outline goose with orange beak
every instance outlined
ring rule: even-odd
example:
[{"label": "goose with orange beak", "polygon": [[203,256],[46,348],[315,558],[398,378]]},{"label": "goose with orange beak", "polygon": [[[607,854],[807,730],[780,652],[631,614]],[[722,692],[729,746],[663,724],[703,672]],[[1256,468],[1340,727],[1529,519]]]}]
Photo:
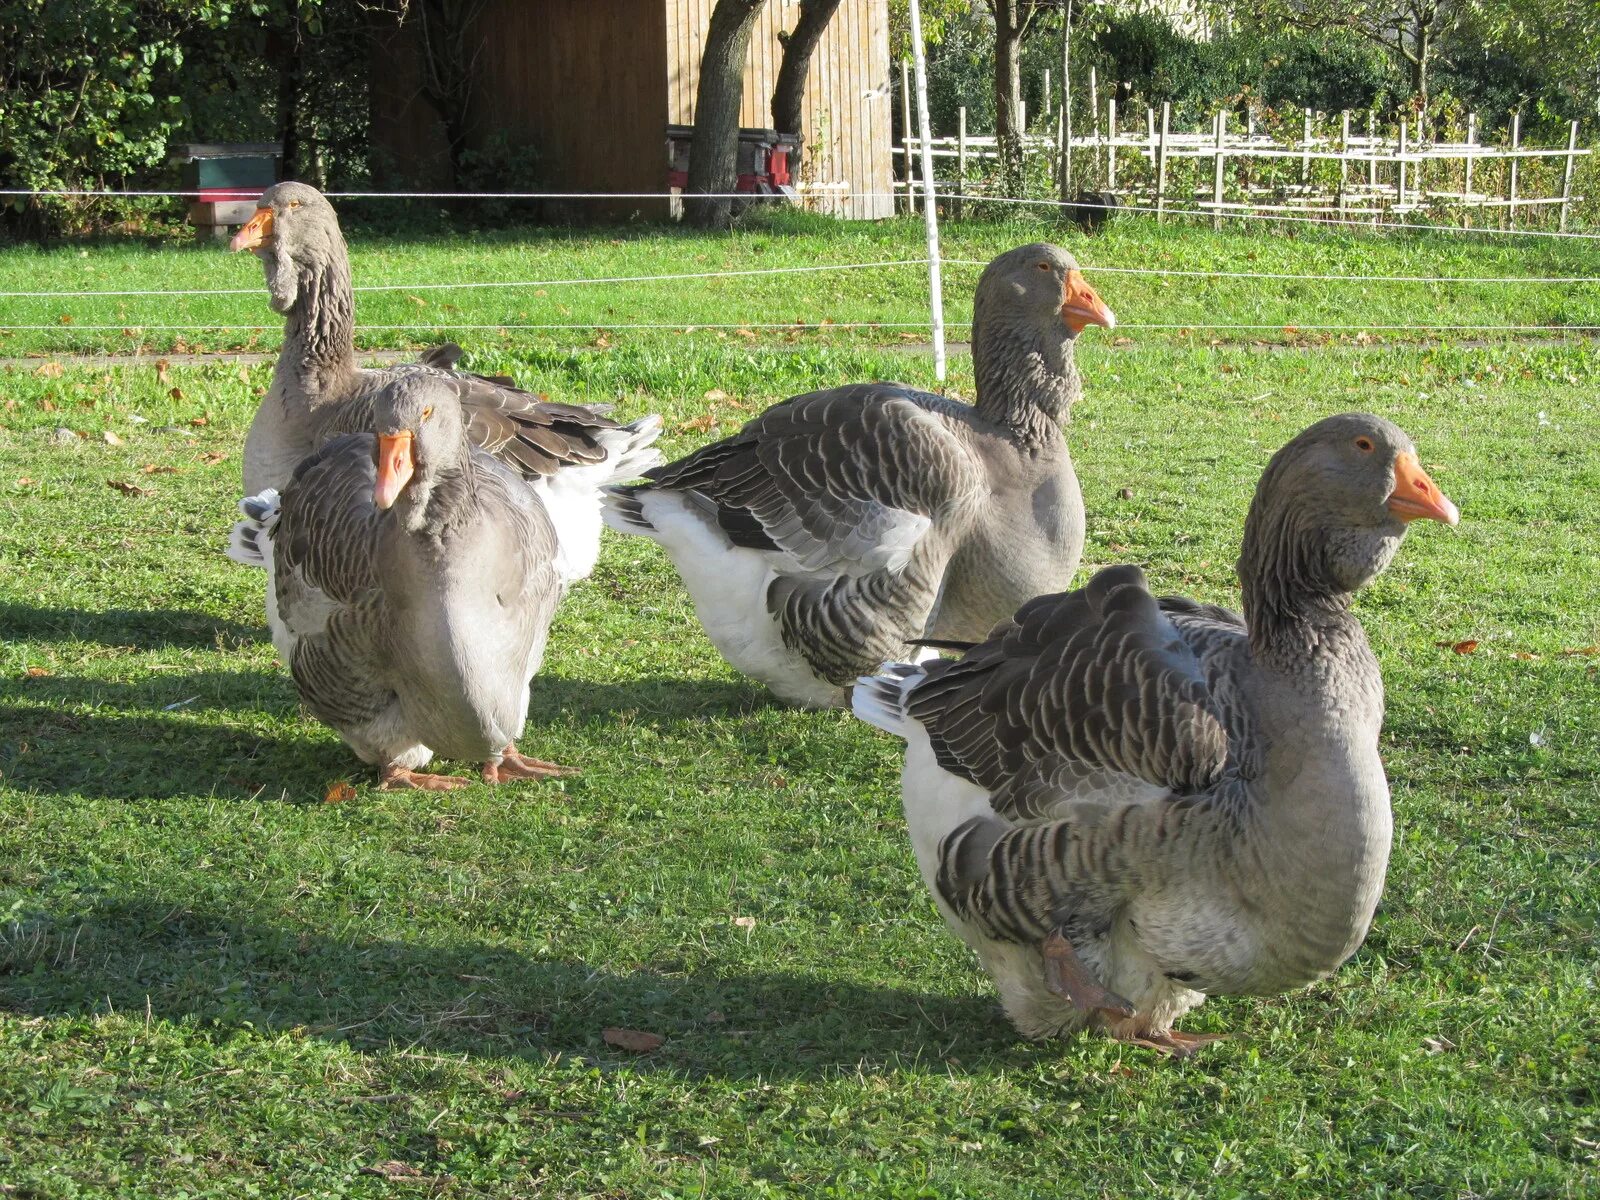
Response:
[{"label": "goose with orange beak", "polygon": [[1068,250],[1036,242],[1001,254],[984,270],[975,290],[972,348],[976,395],[973,405],[894,383],[853,384],[798,396],[766,410],[737,433],[646,474],[651,483],[610,488],[606,521],[619,531],[651,538],[663,547],[683,578],[705,631],[727,660],[792,704],[817,707],[845,705],[853,679],[887,661],[916,652],[917,639],[976,641],[1029,597],[1069,586],[1078,565],[1086,532],[1082,497],[1062,426],[1083,388],[1074,357],[1076,340],[1091,326],[1113,329],[1116,319]]},{"label": "goose with orange beak", "polygon": [[422,772],[434,755],[479,763],[484,782],[559,777],[571,769],[519,753],[516,742],[526,720],[530,683],[541,662],[550,623],[565,589],[556,530],[535,488],[470,443],[457,381],[430,371],[393,380],[375,399],[372,433],[341,436],[304,460],[280,495],[270,490],[246,499],[232,538],[235,557],[252,556],[272,571],[271,630],[306,708],[341,735],[361,759],[378,767],[381,787],[444,790],[467,785],[465,778]]},{"label": "goose with orange beak", "polygon": [[243,483],[246,495],[284,486],[301,460],[341,433],[371,432],[375,398],[385,387],[408,376],[437,372],[456,389],[468,438],[542,491],[557,522],[563,567],[576,578],[592,570],[599,551],[601,486],[633,478],[662,458],[653,447],[662,425],[653,414],[623,425],[583,406],[558,403],[519,388],[507,377],[486,377],[455,369],[462,349],[450,344],[426,352],[420,361],[370,370],[357,364],[354,342],[355,302],[349,254],[334,208],[316,188],[290,180],[263,192],[254,214],[230,242],[233,251],[254,253],[262,264],[271,308],[285,318],[284,340],[271,383],[247,434],[243,456]]},{"label": "goose with orange beak", "polygon": [[907,742],[901,794],[913,849],[938,911],[993,977],[1007,1015],[1024,1036],[1039,1039],[1086,1028],[1182,1057],[1221,1035],[1179,1032],[1173,1022],[1212,995],[1258,995],[1290,990],[1330,974],[1363,943],[1382,892],[1392,832],[1389,791],[1378,743],[1384,712],[1383,680],[1351,601],[1386,569],[1414,520],[1456,525],[1460,514],[1420,465],[1410,438],[1389,420],[1357,412],[1320,420],[1281,448],[1266,467],[1247,515],[1238,563],[1243,613],[1152,593],[1137,566],[1108,567],[1075,592],[1038,597],[958,660],[889,666],[854,690],[855,714]]}]

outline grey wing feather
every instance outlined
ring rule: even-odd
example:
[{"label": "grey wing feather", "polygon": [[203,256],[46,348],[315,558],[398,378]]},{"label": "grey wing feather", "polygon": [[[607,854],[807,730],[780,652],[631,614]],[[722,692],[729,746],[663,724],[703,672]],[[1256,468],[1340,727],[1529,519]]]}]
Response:
[{"label": "grey wing feather", "polygon": [[373,719],[389,704],[393,693],[383,681],[383,660],[377,641],[384,626],[375,552],[379,513],[372,501],[376,475],[374,440],[369,433],[338,437],[301,462],[284,491],[274,538],[274,580],[280,617],[297,636],[289,665],[301,697],[314,714],[338,730]]},{"label": "grey wing feather", "polygon": [[647,474],[655,487],[698,493],[716,506],[719,522],[737,544],[786,551],[801,569],[826,574],[859,574],[902,563],[929,523],[968,502],[982,487],[982,478],[963,447],[940,418],[909,389],[883,384],[850,386],[800,396],[766,410],[734,435]]},{"label": "grey wing feather", "polygon": [[840,684],[904,651],[907,640],[923,633],[949,557],[986,488],[981,471],[937,411],[942,402],[891,384],[850,386],[801,396],[768,409],[733,436],[647,474],[655,487],[693,493],[714,510],[719,525],[734,545],[785,553],[791,565],[777,575],[767,598],[788,647],[804,655],[819,676]]},{"label": "grey wing feather", "polygon": [[608,451],[601,434],[620,428],[617,422],[587,407],[560,403],[514,386],[508,378],[481,376],[450,367],[460,356],[460,347],[450,343],[427,351],[421,361],[364,373],[363,385],[331,410],[321,436],[370,431],[375,396],[394,379],[407,373],[430,372],[454,383],[462,406],[469,440],[529,480],[552,475],[565,467],[591,465],[605,461]]},{"label": "grey wing feather", "polygon": [[1082,590],[1031,600],[987,641],[956,662],[935,665],[908,699],[908,712],[926,727],[941,766],[990,789],[998,810],[1019,821],[1049,819],[1057,800],[1088,795],[1138,797],[1157,790],[1182,795],[1203,791],[1218,782],[1229,756],[1229,730],[1218,715],[1199,657],[1150,594],[1136,566],[1102,570]]}]

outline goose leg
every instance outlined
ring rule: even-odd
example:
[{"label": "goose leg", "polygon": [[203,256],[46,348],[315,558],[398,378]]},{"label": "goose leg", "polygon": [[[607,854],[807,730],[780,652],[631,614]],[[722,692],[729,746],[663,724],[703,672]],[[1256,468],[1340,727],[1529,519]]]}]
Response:
[{"label": "goose leg", "polygon": [[517,751],[514,742],[508,744],[498,760],[485,761],[482,770],[482,777],[485,783],[494,784],[518,778],[540,779],[561,777],[576,774],[577,769],[522,755]]},{"label": "goose leg", "polygon": [[458,777],[415,772],[392,762],[381,768],[379,790],[419,790],[442,791],[458,789],[469,785],[469,780]]},{"label": "goose leg", "polygon": [[1225,1034],[1188,1034],[1174,1029],[1164,1033],[1148,1033],[1141,1035],[1124,1037],[1119,1039],[1159,1051],[1177,1059],[1187,1058],[1206,1045],[1226,1038]]},{"label": "goose leg", "polygon": [[1046,987],[1072,1002],[1075,1008],[1085,1012],[1098,1011],[1117,1018],[1130,1018],[1136,1015],[1136,1010],[1128,1000],[1104,987],[1081,960],[1061,930],[1057,928],[1041,943],[1041,952],[1044,958]]}]

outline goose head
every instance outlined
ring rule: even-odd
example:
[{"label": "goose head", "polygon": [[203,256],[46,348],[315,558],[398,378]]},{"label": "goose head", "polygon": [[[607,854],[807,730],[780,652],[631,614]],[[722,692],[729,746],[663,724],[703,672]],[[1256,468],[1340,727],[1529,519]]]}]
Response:
[{"label": "goose head", "polygon": [[258,200],[256,212],[229,242],[232,251],[253,250],[264,265],[272,310],[286,315],[299,300],[302,276],[317,275],[347,260],[347,251],[333,207],[315,187],[289,180],[267,189]]},{"label": "goose head", "polygon": [[377,438],[374,504],[381,510],[392,508],[405,492],[409,494],[414,505],[424,505],[438,475],[459,465],[466,446],[465,424],[456,383],[446,375],[430,371],[407,372],[383,389],[375,399],[373,429]]},{"label": "goose head", "polygon": [[1057,425],[1079,396],[1081,384],[1073,359],[1073,342],[1086,326],[1115,327],[1115,315],[1085,279],[1074,257],[1060,246],[1035,242],[1004,253],[991,262],[980,279],[975,295],[972,349],[978,409],[1023,432],[1028,438],[1058,437]]},{"label": "goose head", "polygon": [[981,275],[975,298],[975,310],[986,322],[1031,334],[1030,341],[1076,337],[1091,324],[1114,329],[1115,315],[1086,280],[1075,258],[1062,247],[1040,242],[1016,248],[994,259]]},{"label": "goose head", "polygon": [[1239,572],[1248,597],[1269,598],[1276,609],[1293,610],[1320,599],[1334,600],[1339,606],[1388,567],[1410,523],[1421,518],[1455,526],[1460,513],[1421,466],[1412,440],[1394,423],[1368,414],[1345,414],[1321,419],[1275,453],[1260,481],[1247,518]]}]

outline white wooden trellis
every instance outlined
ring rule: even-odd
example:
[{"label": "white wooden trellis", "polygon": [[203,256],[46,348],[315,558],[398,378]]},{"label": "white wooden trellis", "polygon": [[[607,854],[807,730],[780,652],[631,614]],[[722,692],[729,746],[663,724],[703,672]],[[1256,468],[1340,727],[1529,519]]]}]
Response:
[{"label": "white wooden trellis", "polygon": [[[1229,212],[1291,212],[1372,217],[1413,212],[1435,204],[1454,208],[1499,210],[1513,229],[1520,213],[1551,205],[1559,206],[1561,228],[1565,229],[1572,207],[1585,199],[1572,192],[1577,160],[1594,152],[1578,145],[1578,122],[1571,123],[1566,146],[1551,148],[1522,146],[1519,114],[1513,114],[1508,142],[1503,148],[1480,142],[1477,114],[1470,114],[1463,142],[1425,142],[1402,120],[1395,135],[1384,136],[1369,112],[1364,136],[1351,132],[1350,113],[1341,113],[1337,136],[1317,135],[1311,110],[1306,110],[1302,138],[1284,144],[1258,132],[1248,118],[1243,135],[1229,131],[1225,119],[1202,131],[1172,130],[1169,105],[1147,110],[1144,130],[1118,130],[1115,99],[1107,98],[1105,124],[1101,126],[1098,111],[1088,132],[1070,137],[1071,152],[1103,160],[1105,187],[1116,190],[1121,152],[1147,158],[1152,181],[1134,189],[1127,199],[1166,212],[1169,203],[1189,204],[1220,217]],[[1226,179],[1223,163],[1227,160],[1299,160],[1301,183],[1242,187],[1244,199],[1226,200],[1221,185]],[[930,158],[958,159],[955,191],[975,199],[981,191],[966,180],[968,163],[998,158],[998,139],[967,132],[964,123],[961,136],[929,139]],[[1539,158],[1565,159],[1559,196],[1523,195],[1520,163]],[[1210,187],[1173,195],[1167,186],[1172,159],[1211,158],[1215,164]],[[1491,196],[1472,187],[1482,163],[1507,162],[1507,188],[1503,196]],[[1423,185],[1423,164],[1443,165],[1462,163],[1462,191]],[[1059,155],[1063,131],[1023,135],[1024,152]],[[1311,166],[1319,162],[1339,163],[1338,184],[1326,188],[1315,183]],[[893,150],[900,159],[921,153],[920,141],[913,135]],[[1364,182],[1349,169],[1366,164]],[[1436,170],[1426,180],[1432,185],[1442,177]]]}]

